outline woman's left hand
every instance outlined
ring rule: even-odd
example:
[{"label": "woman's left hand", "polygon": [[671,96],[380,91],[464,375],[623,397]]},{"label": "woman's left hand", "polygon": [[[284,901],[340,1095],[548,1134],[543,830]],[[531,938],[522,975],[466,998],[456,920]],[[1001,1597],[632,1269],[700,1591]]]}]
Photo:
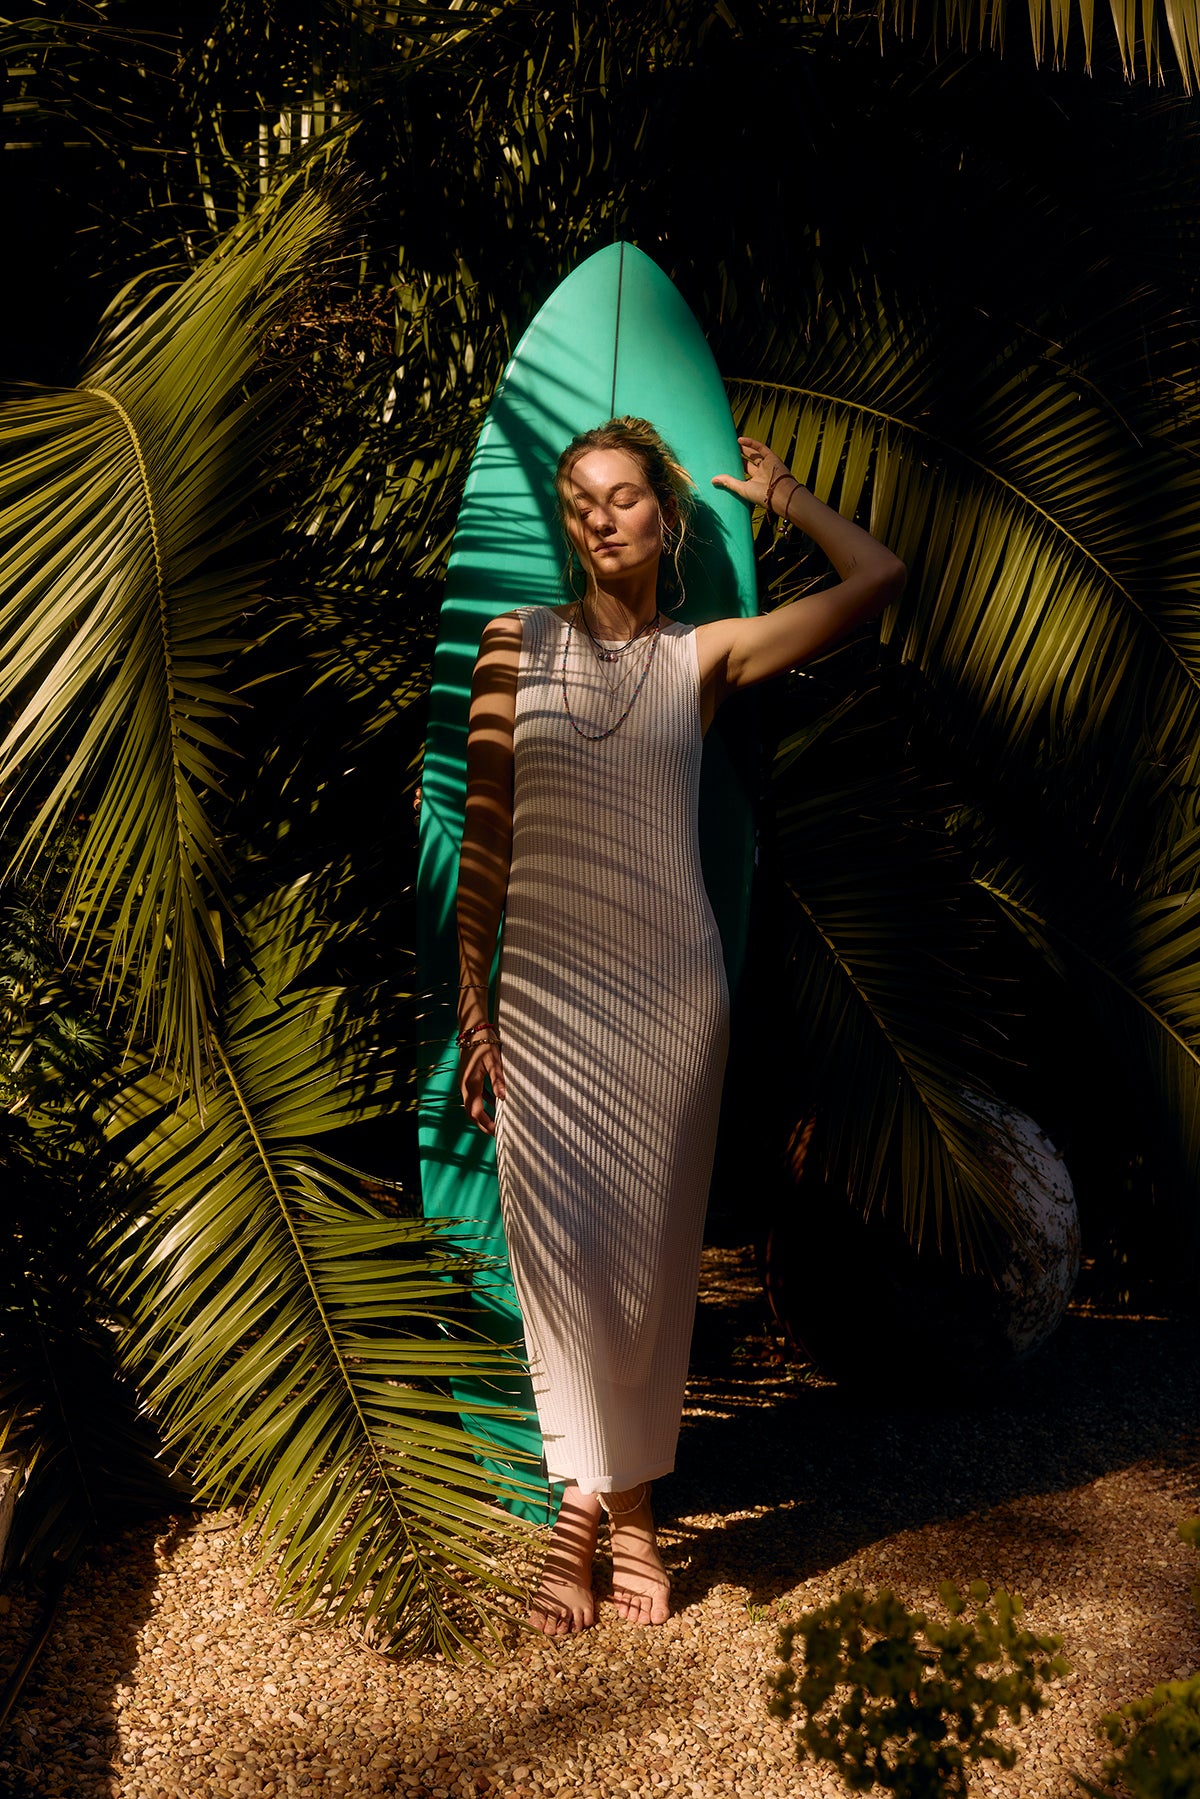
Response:
[{"label": "woman's left hand", "polygon": [[790,484],[801,485],[778,456],[765,444],[749,437],[739,437],[738,441],[744,466],[744,473],[741,479],[726,474],[712,477],[712,485],[727,489],[752,505],[765,506],[769,490],[778,481],[777,491],[785,496],[793,490]]}]

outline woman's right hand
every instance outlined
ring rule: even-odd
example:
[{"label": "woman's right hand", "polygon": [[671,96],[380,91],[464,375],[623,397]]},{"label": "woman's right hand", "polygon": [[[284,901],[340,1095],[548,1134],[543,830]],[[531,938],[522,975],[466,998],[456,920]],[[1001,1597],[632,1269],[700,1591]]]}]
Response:
[{"label": "woman's right hand", "polygon": [[712,484],[734,493],[753,506],[769,507],[773,516],[786,512],[786,505],[774,502],[773,491],[779,483],[784,483],[782,491],[786,497],[803,485],[768,445],[750,437],[740,436],[738,442],[744,470],[740,478],[724,474],[712,477]]},{"label": "woman's right hand", "polygon": [[460,1090],[465,1107],[472,1124],[489,1136],[495,1135],[495,1116],[488,1111],[485,1102],[485,1082],[497,1102],[505,1098],[505,1088],[502,1059],[499,1044],[486,1043],[472,1049],[469,1045],[463,1055],[460,1083]]}]

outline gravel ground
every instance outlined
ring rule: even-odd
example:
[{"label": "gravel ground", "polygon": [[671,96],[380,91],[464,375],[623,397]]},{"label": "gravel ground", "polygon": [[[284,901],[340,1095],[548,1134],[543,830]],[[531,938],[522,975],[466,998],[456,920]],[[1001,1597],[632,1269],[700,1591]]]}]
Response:
[{"label": "gravel ground", "polygon": [[[233,1516],[210,1516],[172,1532],[134,1531],[79,1572],[0,1750],[0,1792],[24,1799],[191,1799],[195,1796],[388,1794],[526,1796],[557,1793],[592,1795],[842,1795],[834,1778],[794,1759],[789,1728],[767,1716],[764,1696],[779,1622],[852,1586],[892,1585],[909,1603],[930,1603],[941,1580],[983,1578],[1022,1593],[1034,1628],[1060,1631],[1074,1671],[1054,1688],[1054,1704],[1020,1731],[1017,1769],[977,1774],[972,1793],[1078,1799],[1071,1771],[1096,1771],[1103,1752],[1094,1725],[1101,1712],[1165,1678],[1200,1668],[1200,1624],[1188,1598],[1197,1559],[1173,1534],[1178,1519],[1200,1510],[1200,1330],[1192,1320],[1116,1317],[1077,1306],[1050,1347],[999,1394],[955,1410],[865,1409],[786,1361],[765,1329],[748,1251],[709,1249],[679,1468],[658,1490],[657,1510],[679,1609],[662,1630],[627,1628],[604,1606],[596,1630],[554,1645],[514,1631],[510,1652],[489,1669],[388,1661],[343,1629],[294,1624],[272,1614],[270,1585],[254,1577]],[[0,1667],[16,1664],[37,1606],[35,1593],[0,1601]]]}]

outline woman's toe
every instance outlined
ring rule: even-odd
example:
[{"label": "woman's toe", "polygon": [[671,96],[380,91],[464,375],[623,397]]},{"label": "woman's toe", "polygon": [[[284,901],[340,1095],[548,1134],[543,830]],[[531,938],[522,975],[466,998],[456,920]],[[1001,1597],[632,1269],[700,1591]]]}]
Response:
[{"label": "woman's toe", "polygon": [[543,1599],[532,1605],[528,1614],[528,1622],[545,1635],[550,1636],[558,1636],[569,1630],[571,1626],[570,1612],[565,1612],[560,1604],[552,1599]]}]

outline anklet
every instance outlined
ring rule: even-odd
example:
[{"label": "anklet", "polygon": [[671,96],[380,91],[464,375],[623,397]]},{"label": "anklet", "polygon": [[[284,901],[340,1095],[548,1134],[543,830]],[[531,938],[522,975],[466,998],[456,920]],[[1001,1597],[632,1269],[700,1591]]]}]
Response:
[{"label": "anklet", "polygon": [[608,1503],[604,1493],[598,1493],[597,1496],[602,1508],[610,1518],[617,1517],[622,1517],[640,1508],[646,1496],[646,1484],[644,1480],[640,1485],[639,1496],[636,1502],[621,1508],[614,1508]]}]

